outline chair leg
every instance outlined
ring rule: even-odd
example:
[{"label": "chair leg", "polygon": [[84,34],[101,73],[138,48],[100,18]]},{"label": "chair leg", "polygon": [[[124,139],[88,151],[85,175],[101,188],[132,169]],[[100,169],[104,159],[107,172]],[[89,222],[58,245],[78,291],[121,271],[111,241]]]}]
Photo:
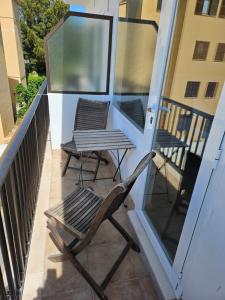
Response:
[{"label": "chair leg", "polygon": [[93,289],[98,296],[101,300],[108,300],[107,296],[104,293],[104,291],[116,271],[119,267],[131,247],[133,242],[131,238],[116,261],[106,276],[101,285],[98,285],[97,283],[85,269],[80,263],[76,257],[73,253],[73,250],[66,246],[63,240],[57,231],[56,226],[50,219],[48,222],[48,227],[50,230],[50,236],[56,246],[60,252],[68,258],[76,269],[80,273]]},{"label": "chair leg", "polygon": [[94,182],[96,180],[98,172],[100,165],[100,159],[98,158],[96,167],[93,180]]},{"label": "chair leg", "polygon": [[138,245],[132,238],[124,229],[111,215],[108,219],[111,223],[120,233],[129,244],[130,242],[130,246],[135,252],[140,253],[140,249]]},{"label": "chair leg", "polygon": [[68,153],[68,155],[63,169],[62,173],[62,177],[65,176],[67,169],[69,165],[69,164],[72,154]]},{"label": "chair leg", "polygon": [[94,151],[93,153],[96,155],[97,159],[103,162],[107,165],[109,164],[109,161],[100,154],[99,153],[99,152]]}]

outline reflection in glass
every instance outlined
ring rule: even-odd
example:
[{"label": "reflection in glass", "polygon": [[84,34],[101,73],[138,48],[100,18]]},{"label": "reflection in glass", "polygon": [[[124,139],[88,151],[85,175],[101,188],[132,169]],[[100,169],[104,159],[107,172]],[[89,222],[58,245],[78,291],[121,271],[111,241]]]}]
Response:
[{"label": "reflection in glass", "polygon": [[107,88],[108,57],[110,49],[109,48],[109,39],[111,38],[109,35],[110,23],[109,19],[102,19],[90,18],[83,16],[78,16],[70,15],[59,28],[48,37],[46,42],[47,50],[47,60],[50,85],[50,91],[59,92],[65,91],[70,92],[95,92],[102,93],[106,92]]},{"label": "reflection in glass", "polygon": [[[196,1],[185,0],[179,2],[170,54],[164,84],[163,94],[161,99],[154,145],[153,149],[157,154],[151,167],[148,171],[144,205],[144,209],[149,222],[171,262],[174,260],[193,192],[214,116],[220,96],[222,86],[220,82],[224,82],[224,76],[220,71],[220,67],[213,60],[215,54],[211,49],[216,47],[219,41],[224,39],[224,29],[225,22],[222,24],[220,19],[205,18],[196,14]],[[197,41],[207,42],[210,46],[203,58],[207,61],[196,60],[194,55]],[[203,12],[206,8],[197,8]]]},{"label": "reflection in glass", "polygon": [[117,40],[115,73],[114,96],[114,103],[117,107],[135,126],[141,130],[143,130],[145,123],[145,117],[151,80],[154,59],[160,10],[157,6],[157,1],[149,0],[139,0],[137,1],[129,0],[120,2],[119,19]]}]

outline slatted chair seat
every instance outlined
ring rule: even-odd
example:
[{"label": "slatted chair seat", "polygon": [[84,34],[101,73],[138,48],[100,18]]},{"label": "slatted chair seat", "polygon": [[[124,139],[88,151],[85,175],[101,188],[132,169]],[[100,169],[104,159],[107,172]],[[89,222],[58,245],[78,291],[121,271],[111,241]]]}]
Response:
[{"label": "slatted chair seat", "polygon": [[76,150],[76,146],[74,140],[72,140],[66,143],[62,144],[61,145],[61,149],[65,151],[66,152],[71,152],[75,153],[77,152]]},{"label": "slatted chair seat", "polygon": [[63,202],[60,203],[45,212],[46,216],[55,218],[59,222],[70,232],[73,234],[77,234],[77,231],[83,234],[89,229],[92,221],[96,215],[96,213],[101,205],[103,199],[95,194],[94,192],[89,189],[82,187],[78,187],[77,189],[66,197]]},{"label": "slatted chair seat", "polygon": [[[138,165],[131,176],[127,178],[124,182],[116,185],[103,200],[100,196],[97,196],[92,190],[81,187],[77,189],[57,205],[45,212],[45,213],[48,218],[48,227],[50,231],[50,236],[60,252],[60,254],[51,255],[50,259],[54,262],[58,262],[68,258],[73,265],[87,281],[94,290],[100,299],[104,300],[108,299],[104,292],[111,279],[130,249],[131,249],[139,253],[140,249],[138,245],[119,223],[114,219],[113,215],[125,200],[138,177],[146,167],[155,155],[155,153],[151,152],[144,157]],[[100,226],[105,221],[109,221],[120,233],[126,242],[126,245],[105,278],[100,285],[96,282],[82,265],[77,258],[77,255],[91,242]],[[57,225],[61,225],[62,229],[69,231],[74,238],[69,244],[67,244]]]}]

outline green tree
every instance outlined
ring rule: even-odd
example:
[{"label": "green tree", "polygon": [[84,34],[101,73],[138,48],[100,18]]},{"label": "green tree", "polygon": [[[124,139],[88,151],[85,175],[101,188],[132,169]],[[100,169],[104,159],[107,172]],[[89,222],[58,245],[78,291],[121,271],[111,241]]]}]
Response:
[{"label": "green tree", "polygon": [[25,59],[29,62],[29,65],[34,67],[28,71],[34,70],[41,74],[45,73],[44,46],[44,38],[49,32],[67,12],[70,7],[61,0],[20,0],[19,5],[19,12],[22,35],[23,46]]}]

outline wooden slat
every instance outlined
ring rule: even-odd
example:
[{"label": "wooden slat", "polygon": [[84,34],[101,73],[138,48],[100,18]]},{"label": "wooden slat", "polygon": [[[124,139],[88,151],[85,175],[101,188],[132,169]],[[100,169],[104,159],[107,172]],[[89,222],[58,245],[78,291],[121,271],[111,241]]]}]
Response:
[{"label": "wooden slat", "polygon": [[182,148],[183,147],[187,147],[188,145],[184,142],[180,140],[173,135],[168,132],[169,131],[163,130],[158,130],[157,135],[156,144],[158,148],[163,148],[178,147]]},{"label": "wooden slat", "polygon": [[[92,151],[98,151],[109,150],[126,149],[131,149],[136,147],[134,146],[129,145],[125,144],[117,145],[119,144],[115,145],[102,145],[97,147],[96,145],[96,147],[92,147]],[[79,147],[79,150],[77,147],[77,151],[81,152],[85,152],[90,151],[90,147],[88,148],[82,147],[84,148]]]},{"label": "wooden slat", "polygon": [[75,191],[65,198],[65,200],[52,208],[46,212],[46,215],[53,217],[58,220],[71,231],[71,229],[75,233],[79,232],[83,233],[87,230],[93,219],[102,202],[102,198],[101,198],[96,195],[91,191],[87,189],[80,187]]},{"label": "wooden slat", "polygon": [[[97,138],[90,138],[92,139],[84,140],[76,140],[76,145],[80,145],[97,144],[102,144],[103,140],[101,137],[101,139]],[[114,144],[118,142],[123,143],[128,143],[133,144],[126,138],[106,138],[108,139],[104,139],[104,142],[109,144],[114,143]]]},{"label": "wooden slat", "polygon": [[82,134],[78,134],[74,133],[74,138],[77,140],[87,140],[91,138],[97,138],[101,139],[104,138],[108,139],[113,138],[124,138],[129,139],[122,133],[100,133],[98,134],[97,132],[89,133],[83,132]]},{"label": "wooden slat", "polygon": [[95,133],[99,134],[101,133],[105,134],[108,133],[112,134],[110,133],[114,133],[118,132],[121,133],[123,132],[119,129],[114,129],[110,130],[104,129],[100,129],[98,130],[74,130],[73,133],[79,134],[83,135],[85,133],[83,132],[88,133]]}]

